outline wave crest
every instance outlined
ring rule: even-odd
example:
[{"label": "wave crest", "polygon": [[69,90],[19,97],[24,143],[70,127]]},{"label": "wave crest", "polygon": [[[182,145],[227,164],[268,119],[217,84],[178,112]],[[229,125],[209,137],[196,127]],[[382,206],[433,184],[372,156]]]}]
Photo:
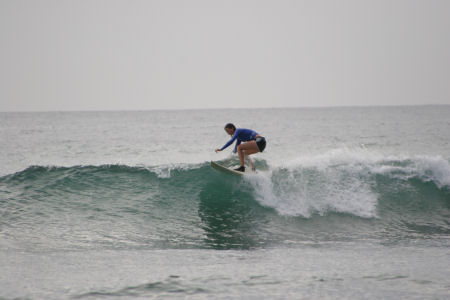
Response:
[{"label": "wave crest", "polygon": [[[261,172],[257,175],[246,178],[253,187],[256,200],[262,204],[273,208],[282,215],[287,215],[309,217],[313,214],[323,215],[328,212],[348,213],[365,218],[378,217],[377,207],[379,199],[389,193],[407,188],[404,184],[409,182],[409,189],[413,184],[411,180],[415,179],[422,183],[432,182],[439,189],[448,189],[450,185],[450,162],[438,156],[414,156],[410,157],[386,156],[376,153],[360,150],[338,149],[321,155],[301,157],[274,168],[267,172]],[[420,193],[427,191],[420,191],[421,186],[413,186]],[[389,184],[380,184],[387,181]]]}]

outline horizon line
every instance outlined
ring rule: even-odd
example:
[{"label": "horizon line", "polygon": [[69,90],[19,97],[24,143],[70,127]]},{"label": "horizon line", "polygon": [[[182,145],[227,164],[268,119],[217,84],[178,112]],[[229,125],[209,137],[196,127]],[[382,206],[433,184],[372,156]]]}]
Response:
[{"label": "horizon line", "polygon": [[319,106],[291,106],[257,107],[230,107],[208,108],[209,107],[201,108],[166,108],[144,109],[91,109],[69,110],[57,110],[59,109],[51,110],[0,110],[0,113],[36,113],[81,112],[136,112],[159,111],[183,111],[206,110],[250,110],[254,109],[258,110],[271,109],[316,109],[339,108],[368,108],[399,107],[420,107],[443,106],[450,106],[450,104],[391,104],[393,105],[386,104],[381,105],[341,105]]}]

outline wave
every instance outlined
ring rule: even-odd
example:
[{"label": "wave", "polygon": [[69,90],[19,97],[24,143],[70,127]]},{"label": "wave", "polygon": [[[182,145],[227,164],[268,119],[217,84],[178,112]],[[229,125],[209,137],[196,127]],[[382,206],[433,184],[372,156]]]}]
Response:
[{"label": "wave", "polygon": [[[181,247],[248,248],[269,243],[315,238],[335,236],[337,232],[348,237],[358,235],[367,237],[368,233],[382,236],[415,234],[430,235],[450,235],[450,162],[439,156],[387,156],[371,152],[340,149],[320,155],[300,157],[276,167],[263,160],[256,160],[257,174],[243,177],[224,174],[213,169],[206,163],[191,165],[139,166],[113,165],[60,167],[56,166],[31,166],[23,171],[0,177],[0,230],[12,236],[11,243],[21,240],[59,247],[66,245],[84,247],[88,241],[113,247],[138,247],[151,244],[153,248]],[[232,159],[221,163],[232,165],[238,161]],[[36,235],[44,235],[46,240],[36,241]]]},{"label": "wave", "polygon": [[271,170],[249,178],[249,182],[254,186],[256,198],[260,203],[275,208],[281,215],[288,215],[309,217],[315,213],[322,215],[330,211],[354,214],[361,217],[377,217],[377,207],[380,199],[399,192],[404,192],[406,198],[410,197],[415,198],[419,195],[426,201],[427,193],[435,193],[429,191],[428,182],[439,192],[443,199],[447,197],[450,186],[450,162],[442,157],[430,156],[420,156],[406,157],[386,156],[376,153],[358,150],[338,149],[321,155],[300,157]]},{"label": "wave", "polygon": [[[353,151],[346,149],[338,149],[321,155],[301,157],[275,167],[270,167],[266,161],[258,159],[255,163],[260,170],[256,175],[245,176],[239,186],[247,184],[251,187],[251,198],[261,205],[273,208],[281,215],[309,217],[314,214],[324,215],[328,212],[336,212],[347,213],[366,218],[377,217],[377,207],[379,200],[393,194],[401,192],[405,193],[405,197],[419,197],[425,202],[428,195],[437,193],[445,199],[450,189],[450,162],[439,156],[418,156],[406,157],[386,156],[366,151]],[[159,183],[167,183],[169,196],[171,187],[182,178],[185,187],[202,187],[215,180],[219,184],[232,179],[228,176],[211,169],[208,163],[191,165],[184,164],[157,166],[141,166],[113,165],[60,167],[56,166],[31,166],[20,172],[0,177],[0,183],[4,188],[17,186],[34,192],[45,190],[50,193],[55,189],[65,191],[81,191],[99,184],[103,188],[120,189],[120,185],[129,192],[139,192]],[[238,161],[230,159],[221,163],[230,165]]]}]

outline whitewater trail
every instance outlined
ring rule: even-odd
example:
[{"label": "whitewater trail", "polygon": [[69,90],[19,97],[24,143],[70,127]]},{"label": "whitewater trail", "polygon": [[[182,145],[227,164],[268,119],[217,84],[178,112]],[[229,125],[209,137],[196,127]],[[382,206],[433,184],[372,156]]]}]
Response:
[{"label": "whitewater trail", "polygon": [[314,213],[322,215],[329,211],[348,213],[365,218],[377,217],[377,203],[383,192],[378,186],[378,180],[393,180],[392,189],[400,189],[404,186],[395,186],[394,180],[403,183],[411,179],[417,179],[423,182],[432,182],[440,189],[448,189],[450,185],[450,163],[445,159],[439,156],[384,156],[378,153],[362,150],[337,149],[321,155],[300,157],[252,176],[246,176],[245,180],[253,186],[256,200],[262,204],[273,208],[282,215],[310,217]]}]

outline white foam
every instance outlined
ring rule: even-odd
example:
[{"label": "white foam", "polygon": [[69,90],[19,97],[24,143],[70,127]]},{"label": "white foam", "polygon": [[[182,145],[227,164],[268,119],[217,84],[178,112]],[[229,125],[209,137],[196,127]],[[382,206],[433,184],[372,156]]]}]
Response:
[{"label": "white foam", "polygon": [[403,180],[417,178],[423,181],[433,181],[439,188],[450,187],[450,162],[439,156],[389,156],[363,149],[350,149],[344,148],[330,151],[323,154],[312,156],[302,156],[278,166],[272,168],[267,172],[260,172],[256,175],[247,177],[246,180],[253,186],[256,199],[263,205],[274,208],[280,215],[290,215],[308,217],[315,213],[322,215],[328,212],[336,212],[347,213],[362,217],[369,218],[377,216],[376,209],[378,197],[374,175],[381,175]]},{"label": "white foam", "polygon": [[185,171],[199,168],[205,164],[190,164],[174,163],[170,163],[172,164],[163,165],[149,166],[143,167],[146,169],[156,174],[158,178],[170,178],[171,176],[171,172],[177,170]]},{"label": "white foam", "polygon": [[370,190],[370,186],[359,179],[351,178],[344,178],[330,172],[324,176],[320,176],[315,183],[311,182],[310,178],[304,178],[308,175],[299,175],[294,172],[286,170],[273,171],[264,174],[260,172],[258,175],[246,177],[254,187],[256,199],[263,205],[274,208],[282,215],[300,216],[309,217],[314,213],[322,215],[330,211],[349,213],[363,217],[376,217],[376,195]]},{"label": "white foam", "polygon": [[422,180],[429,181],[433,181],[439,188],[446,187],[450,187],[450,163],[446,160],[441,157],[419,156],[414,159],[413,167],[415,172],[419,175]]}]

